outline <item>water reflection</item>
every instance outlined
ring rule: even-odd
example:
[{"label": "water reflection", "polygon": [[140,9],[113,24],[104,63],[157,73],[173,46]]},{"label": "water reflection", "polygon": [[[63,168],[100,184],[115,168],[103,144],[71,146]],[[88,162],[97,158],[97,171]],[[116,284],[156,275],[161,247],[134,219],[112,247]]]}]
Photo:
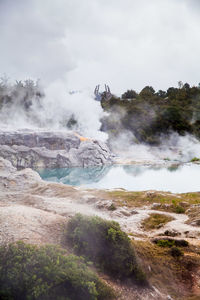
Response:
[{"label": "water reflection", "polygon": [[44,180],[56,182],[61,182],[65,184],[77,186],[82,186],[80,185],[88,184],[101,181],[102,178],[106,176],[106,175],[109,171],[111,167],[109,166],[102,166],[100,167],[80,168],[81,167],[71,168],[64,168],[50,169],[46,169],[40,170],[38,171],[40,175]]},{"label": "water reflection", "polygon": [[63,182],[61,183],[77,186],[83,186],[87,188],[94,188],[105,189],[122,188],[135,191],[150,190],[158,190],[176,192],[185,192],[200,191],[200,184],[199,179],[200,169],[200,165],[179,165],[175,164],[167,168],[163,167],[138,165],[129,165],[123,166],[119,165],[87,168],[74,168],[52,169],[47,169],[38,171],[41,177],[45,180],[57,182]]}]

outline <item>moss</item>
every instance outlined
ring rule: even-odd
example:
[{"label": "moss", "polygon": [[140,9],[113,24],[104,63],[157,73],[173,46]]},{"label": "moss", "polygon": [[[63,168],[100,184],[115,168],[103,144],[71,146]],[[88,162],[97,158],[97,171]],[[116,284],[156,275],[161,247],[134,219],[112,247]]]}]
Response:
[{"label": "moss", "polygon": [[151,215],[147,218],[143,220],[142,225],[145,230],[150,230],[157,229],[162,227],[167,223],[173,220],[174,219],[170,216],[162,214],[158,214],[154,213],[153,214],[149,214]]}]

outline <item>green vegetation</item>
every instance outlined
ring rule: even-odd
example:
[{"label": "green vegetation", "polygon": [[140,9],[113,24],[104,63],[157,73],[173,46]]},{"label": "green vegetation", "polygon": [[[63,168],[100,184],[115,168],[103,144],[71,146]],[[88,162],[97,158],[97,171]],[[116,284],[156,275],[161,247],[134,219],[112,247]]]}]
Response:
[{"label": "green vegetation", "polygon": [[159,239],[160,238],[157,238],[153,240],[154,243],[160,247],[166,247],[170,248],[174,246],[179,247],[188,247],[189,245],[187,241],[182,239],[178,240],[180,239],[163,238]]},{"label": "green vegetation", "polygon": [[171,246],[170,253],[172,256],[177,258],[178,257],[183,256],[183,253],[180,248],[179,248],[175,246],[173,246],[172,248]]},{"label": "green vegetation", "polygon": [[173,212],[174,212],[178,214],[186,213],[185,212],[185,208],[179,205],[177,205],[173,207]]},{"label": "green vegetation", "polygon": [[121,230],[119,224],[113,221],[108,221],[98,217],[89,217],[78,214],[72,218],[68,225],[67,232],[67,239],[77,253],[86,256],[90,260],[94,262],[97,267],[115,277],[122,279],[128,278],[129,277],[134,279],[140,283],[145,283],[145,277],[143,273],[139,268],[135,253],[130,240],[126,233]]},{"label": "green vegetation", "polygon": [[112,203],[108,208],[108,210],[112,211],[116,210],[116,206]]},{"label": "green vegetation", "polygon": [[114,203],[116,207],[126,206],[129,208],[133,208],[140,207],[148,205],[150,206],[155,203],[160,205],[151,208],[155,209],[154,210],[170,212],[181,213],[188,213],[187,209],[192,205],[200,205],[200,196],[199,192],[179,194],[176,195],[169,192],[140,192],[118,191],[103,192],[103,197],[104,197],[110,200]]},{"label": "green vegetation", "polygon": [[114,296],[112,291],[104,282],[100,280],[98,276],[88,268],[83,259],[73,255],[66,256],[66,252],[55,246],[47,246],[39,247],[18,242],[18,243],[7,246],[0,247],[0,299],[11,300],[19,299],[34,300],[38,299],[43,300],[82,300],[89,299],[93,300],[102,299],[112,299]]},{"label": "green vegetation", "polygon": [[[159,247],[155,244],[148,241],[143,241],[133,240],[132,242],[139,258],[142,262],[143,267],[149,283],[150,285],[155,287],[160,290],[164,291],[174,299],[189,300],[192,295],[194,296],[193,283],[193,274],[198,274],[196,273],[200,266],[199,255],[200,248],[196,244],[195,246],[191,245],[187,247],[181,248],[181,250],[185,255],[181,256],[176,259],[171,254],[171,248],[165,247]],[[200,299],[194,297],[193,299]]]},{"label": "green vegetation", "polygon": [[163,239],[159,239],[161,240],[158,240],[156,244],[160,247],[169,247],[169,248],[175,245],[175,241],[173,240]]},{"label": "green vegetation", "polygon": [[195,158],[191,159],[191,162],[200,162],[200,158],[194,157]]},{"label": "green vegetation", "polygon": [[158,229],[162,227],[167,223],[173,220],[174,219],[170,216],[162,214],[158,214],[154,213],[153,214],[149,214],[151,215],[147,218],[143,220],[142,225],[143,226],[145,230],[149,230]]},{"label": "green vegetation", "polygon": [[172,132],[176,132],[180,135],[184,135],[188,133],[200,138],[200,86],[191,86],[187,83],[183,84],[181,83],[178,88],[171,87],[166,91],[160,90],[156,92],[151,86],[146,86],[138,93],[133,90],[129,90],[120,97],[113,96],[110,100],[103,98],[101,102],[102,106],[105,111],[109,112],[109,116],[102,118],[102,130],[108,132],[110,140],[118,136],[123,130],[131,132],[137,141],[153,145],[159,145],[164,135],[167,136]]},{"label": "green vegetation", "polygon": [[[140,142],[155,145],[159,145],[164,136],[168,136],[172,132],[177,132],[179,135],[192,134],[199,139],[200,135],[200,86],[191,86],[187,83],[183,84],[181,83],[178,88],[171,87],[166,91],[159,90],[155,91],[153,87],[149,86],[144,87],[139,93],[132,89],[127,91],[120,97],[113,96],[108,100],[103,93],[101,103],[103,109],[110,113],[101,120],[102,125],[101,130],[107,132],[111,140],[119,135],[124,131],[130,131],[133,135],[132,142]],[[44,97],[44,93],[37,81],[36,83],[32,80],[18,81],[14,84],[10,84],[7,78],[0,78],[0,110],[5,107],[9,109],[14,105],[22,108],[26,113],[31,110],[33,103],[38,104],[38,109],[42,107],[42,101]],[[72,129],[77,126],[76,116],[72,115],[64,119],[62,125]]]}]

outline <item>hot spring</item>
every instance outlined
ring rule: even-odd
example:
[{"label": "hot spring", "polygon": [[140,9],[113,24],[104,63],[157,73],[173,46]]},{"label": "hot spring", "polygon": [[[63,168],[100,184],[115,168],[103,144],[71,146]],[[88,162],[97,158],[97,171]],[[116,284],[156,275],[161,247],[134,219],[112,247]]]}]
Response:
[{"label": "hot spring", "polygon": [[47,181],[57,182],[69,185],[92,189],[117,189],[122,188],[131,191],[139,191],[150,190],[167,191],[177,193],[196,192],[200,191],[200,182],[199,178],[200,170],[200,165],[194,164],[184,164],[182,165],[173,165],[169,167],[138,165],[118,165],[98,167],[84,168],[77,167],[75,168],[69,168],[49,169],[37,170],[41,177],[41,178]]}]

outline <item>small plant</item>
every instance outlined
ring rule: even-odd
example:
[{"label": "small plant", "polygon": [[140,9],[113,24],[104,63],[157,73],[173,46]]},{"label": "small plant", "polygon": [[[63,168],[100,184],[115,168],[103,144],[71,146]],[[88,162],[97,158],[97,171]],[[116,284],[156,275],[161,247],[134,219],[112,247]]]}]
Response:
[{"label": "small plant", "polygon": [[179,258],[177,257],[183,256],[183,253],[180,248],[179,248],[175,246],[173,246],[172,248],[171,246],[170,253],[173,257]]},{"label": "small plant", "polygon": [[162,240],[158,240],[157,245],[160,247],[169,247],[169,248],[175,245],[175,241],[174,240],[160,239]]},{"label": "small plant", "polygon": [[152,241],[156,244],[161,247],[168,247],[170,248],[174,246],[179,247],[186,247],[190,244],[185,240],[181,239],[180,240],[178,239],[166,238],[162,238],[160,239],[156,238]]},{"label": "small plant", "polygon": [[185,208],[179,205],[177,205],[173,207],[173,211],[178,214],[182,214],[185,213]]},{"label": "small plant", "polygon": [[175,240],[175,245],[179,247],[188,247],[189,244],[188,241],[187,241],[183,239],[177,240],[179,239]]},{"label": "small plant", "polygon": [[172,211],[178,214],[185,213],[185,208],[179,205],[176,200],[172,200]]},{"label": "small plant", "polygon": [[117,209],[115,205],[112,203],[108,208],[108,210],[113,211],[115,211]]},{"label": "small plant", "polygon": [[143,226],[145,230],[149,230],[158,229],[165,225],[167,223],[173,220],[174,219],[170,216],[164,214],[160,214],[152,213],[154,214],[149,214],[151,215],[147,218],[143,220],[142,225]]}]

